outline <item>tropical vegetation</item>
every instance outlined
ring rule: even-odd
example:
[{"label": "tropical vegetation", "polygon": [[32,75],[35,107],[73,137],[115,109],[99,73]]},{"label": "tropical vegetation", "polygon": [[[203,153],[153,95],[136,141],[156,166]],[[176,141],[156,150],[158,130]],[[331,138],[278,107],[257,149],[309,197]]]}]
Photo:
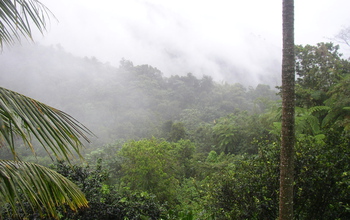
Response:
[{"label": "tropical vegetation", "polygon": [[[15,46],[0,61],[3,72],[0,81],[10,89],[0,89],[1,156],[0,165],[0,211],[2,219],[181,219],[276,219],[279,215],[280,177],[280,165],[282,114],[281,88],[274,88],[275,85],[261,85],[248,86],[231,82],[217,82],[210,76],[196,76],[191,73],[167,76],[158,69],[149,65],[134,65],[132,61],[122,59],[118,68],[93,58],[78,58],[58,46],[25,45]],[[350,147],[350,87],[350,61],[341,55],[339,46],[331,42],[322,42],[315,45],[295,45],[295,129],[293,199],[293,214],[295,219],[350,219]],[[34,96],[35,100],[11,90]],[[89,136],[91,130],[99,137]],[[90,130],[78,122],[75,118],[84,123]],[[56,106],[63,111],[49,106]],[[73,117],[63,112],[70,112]]]},{"label": "tropical vegetation", "polygon": [[[274,219],[278,217],[280,135],[281,127],[281,102],[278,89],[274,89],[267,85],[258,85],[254,87],[246,87],[240,84],[220,83],[207,76],[199,78],[190,73],[184,76],[176,75],[167,77],[158,69],[148,65],[135,65],[130,61],[122,59],[118,68],[91,58],[74,57],[58,47],[35,46],[21,46],[21,50],[15,48],[12,55],[26,61],[30,56],[34,67],[27,68],[28,78],[44,80],[49,89],[44,92],[39,89],[31,90],[29,86],[21,85],[23,91],[70,112],[97,134],[98,139],[92,137],[91,142],[82,152],[86,163],[71,159],[71,164],[61,161],[52,161],[38,143],[32,143],[38,157],[33,157],[29,151],[19,145],[16,151],[22,160],[41,164],[55,170],[75,183],[84,193],[90,206],[75,212],[68,209],[56,208],[62,219],[96,219],[98,215],[106,219],[148,219]],[[349,61],[342,58],[338,47],[332,43],[320,43],[316,45],[296,45],[296,108],[295,112],[296,134],[294,179],[294,215],[296,219],[345,219],[349,218],[349,134]],[[57,67],[52,57],[58,58],[67,68],[64,72],[70,76],[51,79],[62,71],[61,66]],[[308,82],[324,79],[323,74],[332,76],[332,82],[326,87]],[[53,84],[63,94],[53,99],[50,90]],[[38,216],[39,212],[23,207],[30,219]],[[18,81],[3,76],[2,81],[12,87]],[[11,158],[11,152],[1,148],[1,156]],[[11,67],[11,78],[21,69]],[[43,72],[38,72],[35,67],[40,64]],[[33,60],[35,50],[40,55]],[[44,72],[47,78],[37,77]],[[0,63],[5,68],[11,64]],[[53,54],[51,58],[46,57],[47,53]]]},{"label": "tropical vegetation", "polygon": [[[92,134],[89,130],[67,114],[63,112],[28,97],[10,90],[0,87],[0,146],[9,148],[13,160],[0,159],[0,195],[1,217],[5,213],[16,218],[26,215],[26,207],[42,216],[58,217],[57,207],[61,206],[76,210],[81,207],[87,207],[88,202],[79,188],[66,178],[54,171],[40,165],[19,160],[17,149],[21,144],[20,139],[24,140],[23,144],[34,153],[33,137],[51,157],[68,159],[76,153],[81,156],[80,152],[83,144],[80,138],[89,141],[87,134]],[[19,0],[11,1],[1,0],[0,5],[0,48],[6,43],[12,43],[23,35],[31,38],[31,21],[41,32],[45,29],[46,23],[45,18],[48,12],[47,8],[38,1],[23,1]]]}]

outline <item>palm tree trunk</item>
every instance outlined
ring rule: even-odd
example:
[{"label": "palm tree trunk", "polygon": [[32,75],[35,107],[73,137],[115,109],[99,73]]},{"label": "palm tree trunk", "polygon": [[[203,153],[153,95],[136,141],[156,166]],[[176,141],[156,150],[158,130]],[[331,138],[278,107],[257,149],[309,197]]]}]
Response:
[{"label": "palm tree trunk", "polygon": [[279,208],[279,220],[293,220],[293,193],[294,171],[294,145],[295,141],[294,130],[295,130],[294,126],[295,122],[294,118],[295,104],[295,93],[294,89],[295,81],[295,66],[294,43],[294,0],[283,0],[283,48],[282,71],[282,138],[280,160],[280,185]]}]

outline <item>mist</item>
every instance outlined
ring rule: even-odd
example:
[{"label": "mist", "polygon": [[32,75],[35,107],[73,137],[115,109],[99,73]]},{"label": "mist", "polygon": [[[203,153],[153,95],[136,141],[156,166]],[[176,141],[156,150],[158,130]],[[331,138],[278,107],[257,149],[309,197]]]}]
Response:
[{"label": "mist", "polygon": [[[156,0],[62,0],[58,1],[42,0],[54,14],[44,35],[34,30],[33,41],[25,39],[5,47],[0,53],[0,86],[4,88],[2,94],[1,131],[5,141],[0,142],[2,195],[7,201],[1,201],[0,217],[22,219],[55,217],[65,219],[253,219],[276,219],[278,214],[279,179],[281,132],[283,120],[281,92],[282,26],[282,0],[218,0],[214,1]],[[337,46],[328,43],[343,27],[350,27],[350,0],[295,0],[296,11],[295,32],[296,44],[310,45],[296,47],[295,114],[295,123],[291,123],[295,135],[295,174],[293,179],[297,196],[294,206],[296,219],[322,219],[349,218],[349,181],[350,147],[349,124],[350,88],[350,60],[341,59]],[[39,205],[47,203],[50,195],[62,199],[47,209]],[[17,96],[6,88],[30,97]],[[40,193],[45,199],[36,199]],[[30,200],[39,206],[30,206]],[[81,151],[79,137],[84,146]],[[46,166],[49,170],[35,164]],[[61,110],[52,112],[53,108]]]},{"label": "mist", "polygon": [[[3,74],[0,75],[1,86],[23,94],[68,113],[93,131],[98,138],[93,138],[93,146],[110,143],[116,140],[156,136],[160,136],[162,124],[168,121],[179,121],[183,120],[187,123],[193,121],[210,123],[217,118],[239,109],[250,111],[257,108],[253,101],[263,94],[272,99],[276,99],[275,92],[267,87],[246,87],[242,84],[217,82],[209,75],[198,77],[191,73],[166,76],[161,70],[147,64],[135,65],[131,60],[121,59],[118,67],[102,62],[94,57],[79,57],[68,52],[59,45],[53,46],[45,46],[37,44],[23,43],[5,50],[0,57],[0,64]],[[243,80],[246,70],[231,66],[222,59],[216,58],[216,61],[224,71],[231,71],[237,75],[232,81]]]},{"label": "mist", "polygon": [[[34,43],[23,40],[21,44],[4,48],[0,56],[2,86],[21,93],[67,112],[94,130],[104,143],[120,138],[131,138],[126,135],[133,132],[139,136],[148,136],[152,129],[143,131],[140,127],[150,127],[154,130],[163,120],[179,120],[170,116],[171,112],[178,116],[184,108],[170,100],[146,113],[138,114],[139,109],[147,109],[156,99],[145,95],[137,83],[140,79],[131,77],[138,68],[146,72],[154,72],[164,77],[164,82],[186,80],[175,77],[184,76],[194,76],[199,81],[208,76],[219,85],[229,84],[235,89],[245,92],[262,84],[267,85],[271,88],[281,85],[281,1],[218,1],[214,2],[182,1],[141,1],[137,0],[123,1],[72,1],[64,0],[59,2],[42,0],[57,18],[51,18],[47,32],[42,35],[34,32]],[[342,27],[347,25],[350,18],[346,5],[350,6],[348,1],[300,1],[296,0],[296,44],[315,44],[322,41],[327,41],[339,32]],[[122,59],[132,62],[135,68],[129,73],[119,67]],[[161,118],[154,113],[158,111],[169,112],[169,116]],[[115,114],[120,111],[124,113],[131,109],[128,114]],[[171,93],[165,88],[159,88],[166,93]],[[242,106],[229,106],[231,110]],[[249,103],[246,109],[252,109]],[[127,93],[132,88],[132,95]],[[236,86],[237,83],[245,87]]]},{"label": "mist", "polygon": [[[113,1],[105,0],[98,3],[94,1],[70,1],[64,0],[59,2],[43,1],[55,15],[58,20],[52,19],[47,33],[43,36],[37,34],[34,39],[38,42],[45,45],[53,45],[60,44],[65,50],[81,57],[95,57],[103,62],[107,62],[114,66],[118,66],[119,59],[132,60],[136,65],[147,64],[157,67],[167,76],[192,72],[195,76],[210,75],[217,81],[236,82],[253,86],[261,83],[280,85],[281,44],[282,36],[281,7],[281,1],[275,0],[266,2],[260,1],[227,1],[221,0],[214,2],[192,1],[174,1],[145,0]],[[295,31],[297,44],[315,44],[322,41],[327,41],[335,35],[343,26],[347,26],[350,18],[346,5],[350,6],[348,1],[344,0],[340,1],[306,1],[296,0],[296,25]]]}]

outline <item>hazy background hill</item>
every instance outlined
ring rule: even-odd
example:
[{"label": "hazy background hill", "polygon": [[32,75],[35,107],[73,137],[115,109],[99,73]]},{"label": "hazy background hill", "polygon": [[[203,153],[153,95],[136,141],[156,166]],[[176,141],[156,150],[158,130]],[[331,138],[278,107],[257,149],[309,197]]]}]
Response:
[{"label": "hazy background hill", "polygon": [[[139,138],[162,135],[162,126],[168,121],[183,121],[187,130],[195,129],[203,123],[211,123],[218,118],[238,110],[244,110],[262,112],[266,106],[267,100],[277,100],[276,92],[266,85],[261,85],[250,87],[237,82],[232,79],[231,83],[214,81],[212,77],[207,75],[198,78],[191,73],[181,73],[171,76],[164,76],[161,70],[146,64],[142,65],[135,65],[130,61],[122,59],[118,68],[107,63],[103,63],[95,58],[84,58],[73,56],[58,45],[49,47],[30,44],[24,44],[5,51],[0,55],[1,75],[0,74],[1,86],[16,91],[60,109],[70,114],[91,129],[99,137],[92,143],[97,145],[111,142],[117,139]],[[223,68],[231,68],[232,78],[247,79],[246,84],[249,84],[249,75],[240,72],[239,68],[234,69],[222,61]],[[277,80],[271,76],[271,81]],[[268,70],[265,77],[269,76]]]}]

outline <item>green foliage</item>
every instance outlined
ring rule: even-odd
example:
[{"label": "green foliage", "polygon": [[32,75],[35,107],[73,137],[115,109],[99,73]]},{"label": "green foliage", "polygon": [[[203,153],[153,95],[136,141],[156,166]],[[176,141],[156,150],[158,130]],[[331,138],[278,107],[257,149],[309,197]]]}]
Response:
[{"label": "green foliage", "polygon": [[228,115],[228,116],[220,118],[217,122],[213,127],[214,142],[217,148],[215,149],[219,152],[222,152],[234,154],[240,154],[244,153],[255,154],[257,153],[257,146],[254,146],[253,141],[254,139],[258,139],[268,133],[260,122],[259,116],[255,115],[250,115],[246,112],[236,112],[238,113]]},{"label": "green foliage", "polygon": [[332,140],[334,134],[329,133],[327,138],[325,137],[321,138],[316,136],[307,136],[298,139],[296,149],[296,178],[295,191],[296,195],[295,200],[295,212],[299,219],[346,219],[350,217],[349,204],[349,185],[347,173],[349,169],[349,148],[345,145],[349,138],[339,138],[343,140]]},{"label": "green foliage", "polygon": [[172,143],[173,147],[173,151],[169,153],[177,160],[177,165],[179,170],[178,173],[178,179],[182,180],[184,178],[188,178],[192,176],[193,176],[193,171],[192,162],[193,156],[196,150],[196,147],[191,141],[182,139],[177,142]]},{"label": "green foliage", "polygon": [[146,191],[156,195],[161,202],[165,202],[174,203],[175,201],[176,190],[180,181],[176,178],[179,169],[176,158],[171,154],[174,150],[174,145],[168,142],[153,138],[148,140],[132,141],[125,143],[118,155],[125,159],[122,165],[121,171],[123,174],[121,181],[132,190]]},{"label": "green foliage", "polygon": [[196,143],[197,148],[197,152],[202,153],[206,153],[210,152],[213,148],[214,144],[214,139],[212,129],[212,125],[210,124],[202,124],[197,128],[189,138],[195,143]]},{"label": "green foliage", "polygon": [[218,156],[216,152],[214,151],[210,151],[206,160],[206,162],[213,163],[214,163],[218,162]]},{"label": "green foliage", "polygon": [[73,220],[84,219],[88,220],[103,219],[122,219],[150,219],[155,220],[163,218],[166,214],[166,210],[156,199],[154,195],[141,191],[131,191],[130,189],[126,188],[119,189],[105,184],[105,181],[109,173],[101,165],[102,161],[100,161],[93,167],[86,166],[84,167],[76,165],[72,167],[61,162],[56,165],[57,170],[71,180],[81,187],[89,202],[89,208],[81,209],[76,212],[72,212],[70,211],[61,213],[63,218]]},{"label": "green foliage", "polygon": [[[275,92],[265,85],[247,89],[239,84],[216,83],[209,77],[197,78],[193,75],[164,77],[158,69],[147,65],[134,66],[130,61],[122,60],[118,69],[98,62],[92,59],[85,59],[82,63],[100,74],[94,82],[85,76],[80,79],[84,86],[77,86],[77,93],[70,96],[66,92],[57,104],[70,103],[67,108],[77,110],[81,119],[89,121],[100,134],[101,140],[85,150],[87,163],[91,164],[100,163],[95,166],[57,165],[57,169],[74,182],[85,192],[89,201],[89,208],[74,213],[61,211],[61,215],[67,219],[262,219],[275,219],[278,211],[279,163],[279,152],[281,124],[281,103],[276,100]],[[298,65],[298,106],[296,110],[296,128],[295,211],[295,219],[349,219],[349,183],[349,107],[349,62],[341,59],[338,49],[330,44],[320,44],[316,46],[297,46]],[[58,82],[64,92],[68,89],[65,80]],[[27,151],[17,148],[26,159],[31,159]],[[80,66],[71,64],[72,75]],[[98,98],[94,102],[86,97]],[[97,109],[100,114],[92,115]],[[60,55],[52,49],[52,54]],[[33,218],[39,213],[33,213]]]},{"label": "green foliage", "polygon": [[[197,186],[201,182],[205,187],[201,190],[207,193],[201,196],[201,201],[203,205],[201,209],[215,216],[216,219],[275,219],[278,213],[279,165],[279,143],[260,142],[259,154],[256,156],[236,156],[225,166],[209,175],[207,179],[197,182]],[[336,132],[327,136],[313,135],[298,136],[295,157],[296,164],[295,169],[295,185],[294,189],[295,193],[294,206],[295,210],[294,214],[296,219],[348,219],[350,214],[349,209],[349,177],[348,173],[350,161],[348,156],[350,152],[348,146],[349,137],[340,138]],[[215,157],[215,153],[210,153],[208,157],[208,162]]]},{"label": "green foliage", "polygon": [[14,43],[15,40],[20,40],[22,35],[32,40],[32,33],[31,26],[35,26],[42,34],[45,31],[50,12],[47,7],[40,2],[31,0],[24,1],[20,0],[11,1],[7,0],[2,0],[0,3],[0,9],[2,12],[0,15],[1,26],[0,33],[0,46],[2,50],[4,43]]},{"label": "green foliage", "polygon": [[37,212],[38,216],[44,217],[42,216],[58,217],[57,210],[60,208],[66,209],[66,206],[75,211],[80,207],[87,207],[87,201],[84,195],[76,185],[56,172],[46,167],[31,163],[18,161],[0,160],[0,193],[1,203],[0,216],[14,216],[17,218],[25,218],[32,211]]},{"label": "green foliage", "polygon": [[93,150],[85,155],[85,159],[87,163],[92,164],[96,163],[98,160],[105,171],[108,172],[108,177],[106,180],[107,183],[112,185],[115,184],[119,183],[121,175],[121,163],[123,162],[122,158],[118,157],[117,155],[118,151],[122,148],[123,144],[123,141],[116,141],[116,142],[108,144],[105,145],[97,149]]},{"label": "green foliage", "polygon": [[[49,154],[52,153],[57,159],[61,156],[69,161],[68,157],[76,153],[80,156],[80,149],[83,145],[80,139],[81,137],[87,141],[89,141],[85,134],[92,134],[88,129],[66,113],[18,93],[0,87],[0,147],[6,146],[10,148],[14,161],[4,160],[0,160],[0,190],[1,206],[11,206],[10,215],[21,218],[26,217],[26,212],[22,216],[18,213],[27,204],[33,209],[37,209],[41,217],[45,214],[52,217],[59,218],[56,207],[66,205],[75,210],[80,207],[85,207],[87,203],[86,199],[79,189],[70,181],[53,171],[39,165],[27,162],[17,161],[18,158],[15,139],[21,138],[26,145],[35,153],[32,143],[31,135],[35,137]],[[2,0],[0,3],[0,46],[2,50],[4,43],[12,43],[16,40],[20,40],[21,36],[27,37],[32,39],[32,31],[31,26],[35,27],[41,32],[45,31],[50,12],[41,2],[30,0],[25,1],[21,0]],[[0,219],[8,209],[0,211]]]},{"label": "green foliage", "polygon": [[208,195],[206,199],[208,202],[206,209],[215,215],[215,219],[275,219],[277,215],[278,197],[278,188],[279,184],[278,179],[279,172],[278,167],[278,163],[275,162],[278,155],[276,151],[271,151],[271,147],[276,148],[276,144],[271,144],[269,149],[260,149],[260,157],[256,157],[236,156],[233,162],[219,172],[213,173],[208,184]]},{"label": "green foliage", "polygon": [[255,89],[251,88],[249,88],[249,92],[248,93],[250,97],[254,100],[254,113],[258,114],[262,114],[266,112],[273,104],[274,106],[275,101],[278,100],[278,96],[276,95],[276,91],[272,90],[271,90],[270,86],[261,84],[258,84]]},{"label": "green foliage", "polygon": [[344,128],[346,130],[350,130],[350,114],[349,110],[350,102],[350,87],[349,89],[350,81],[350,75],[348,71],[348,74],[343,77],[338,84],[332,87],[328,93],[328,95],[331,97],[324,103],[331,108],[328,115],[324,119],[322,125],[327,127],[331,127],[335,128],[340,127]]},{"label": "green foliage", "polygon": [[178,122],[168,121],[164,123],[162,127],[162,131],[163,135],[166,139],[167,140],[171,142],[175,142],[186,138],[186,132],[184,126],[182,122]]},{"label": "green foliage", "polygon": [[331,43],[320,43],[315,46],[308,45],[304,46],[300,45],[296,46],[296,73],[298,77],[296,81],[296,90],[297,106],[304,107],[321,106],[325,100],[329,98],[328,94],[327,94],[331,87],[338,83],[341,78],[349,71],[349,62],[341,58],[341,55],[338,51],[340,46],[336,46]]},{"label": "green foliage", "polygon": [[296,135],[316,135],[322,133],[321,126],[322,122],[321,120],[330,110],[331,109],[327,106],[314,106],[308,109],[298,107],[297,106],[295,110],[296,112],[296,117],[295,121],[296,125]]},{"label": "green foliage", "polygon": [[19,157],[17,149],[18,145],[18,139],[22,139],[25,146],[29,148],[34,155],[35,153],[32,137],[35,137],[35,139],[48,154],[52,154],[56,158],[64,158],[69,161],[69,157],[77,154],[81,157],[80,153],[83,143],[80,138],[90,141],[85,134],[92,134],[88,129],[66,113],[18,93],[4,88],[0,88],[0,131],[1,145],[9,148],[13,157],[14,161],[0,160],[1,165],[0,168],[0,196],[4,201],[3,205],[10,204],[13,215],[20,215],[17,209],[24,209],[24,203],[28,203],[32,209],[38,209],[41,216],[45,214],[53,217],[57,217],[56,206],[61,206],[68,204],[70,208],[75,210],[79,207],[83,207],[88,204],[84,196],[76,186],[65,178],[55,172],[36,164],[18,161]]},{"label": "green foliage", "polygon": [[98,160],[95,168],[92,169],[88,166],[84,167],[76,165],[70,166],[72,165],[67,165],[62,161],[58,161],[54,168],[61,174],[74,182],[78,184],[79,187],[84,193],[88,198],[90,198],[89,202],[95,202],[101,200],[99,195],[101,191],[102,187],[102,183],[108,178],[108,174],[106,170],[103,170],[101,164],[101,160]]},{"label": "green foliage", "polygon": [[168,142],[153,138],[137,141],[127,142],[118,154],[123,160],[121,168],[122,177],[121,175],[122,186],[124,185],[128,187],[132,190],[148,192],[155,195],[158,200],[162,203],[168,204],[169,206],[174,208],[178,202],[178,191],[182,182],[195,175],[195,171],[193,168],[193,156],[196,149],[193,143],[188,140],[181,140],[177,142]]}]

